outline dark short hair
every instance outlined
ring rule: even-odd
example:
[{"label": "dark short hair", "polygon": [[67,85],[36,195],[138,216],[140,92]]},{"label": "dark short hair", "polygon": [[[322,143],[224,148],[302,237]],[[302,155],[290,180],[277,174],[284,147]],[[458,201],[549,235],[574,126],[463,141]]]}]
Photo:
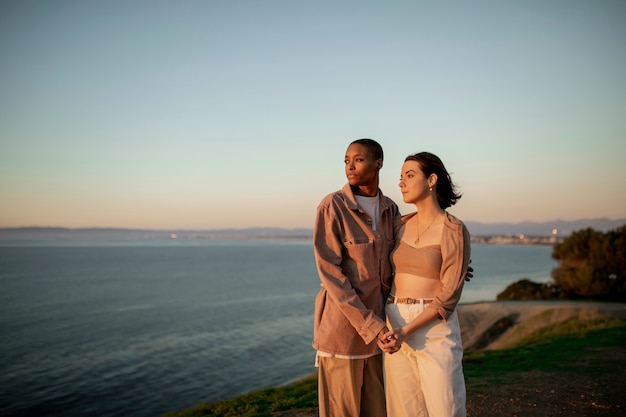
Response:
[{"label": "dark short hair", "polygon": [[445,209],[455,204],[462,196],[458,191],[443,163],[440,158],[433,154],[428,152],[421,152],[416,154],[408,156],[404,161],[416,161],[427,178],[432,174],[436,174],[438,179],[437,184],[437,197],[441,208]]},{"label": "dark short hair", "polygon": [[379,143],[372,139],[367,138],[357,139],[350,144],[360,144],[364,146],[368,149],[372,156],[374,160],[380,159],[383,160],[383,151],[382,147]]}]

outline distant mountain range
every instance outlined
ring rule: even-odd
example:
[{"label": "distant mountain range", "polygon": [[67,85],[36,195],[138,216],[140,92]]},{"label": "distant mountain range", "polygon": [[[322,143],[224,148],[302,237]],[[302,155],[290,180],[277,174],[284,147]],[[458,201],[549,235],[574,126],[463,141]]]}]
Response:
[{"label": "distant mountain range", "polygon": [[228,239],[310,239],[312,235],[312,229],[256,228],[236,229],[196,230],[182,230],[174,229],[162,230],[140,229],[106,228],[78,228],[46,227],[21,227],[17,228],[0,228],[0,240],[81,240],[85,241],[98,240],[117,240],[126,241],[172,239],[191,240]]},{"label": "distant mountain range", "polygon": [[586,219],[569,221],[559,220],[544,222],[497,223],[484,223],[469,221],[465,222],[471,234],[478,235],[518,235],[522,234],[532,236],[545,236],[552,235],[555,229],[558,236],[567,236],[576,231],[589,228],[604,232],[616,229],[622,226],[626,225],[626,219],[619,219],[597,218],[595,219]]},{"label": "distant mountain range", "polygon": [[[20,227],[16,228],[0,228],[0,240],[140,240],[165,239],[310,239],[312,235],[312,229],[306,228],[289,229],[285,228],[259,228],[199,230],[159,230],[137,229],[107,228],[75,228],[49,227]],[[466,225],[473,236],[515,236],[520,235],[544,237],[554,235],[553,231],[556,230],[556,236],[566,236],[577,230],[592,228],[599,231],[613,230],[626,224],[626,219],[615,220],[604,218],[568,221],[558,220],[548,222],[486,223],[467,221]]]}]

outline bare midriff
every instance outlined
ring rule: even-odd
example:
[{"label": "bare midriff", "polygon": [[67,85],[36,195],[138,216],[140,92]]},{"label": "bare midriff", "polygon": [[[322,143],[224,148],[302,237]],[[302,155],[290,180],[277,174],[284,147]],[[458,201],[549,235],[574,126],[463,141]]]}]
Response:
[{"label": "bare midriff", "polygon": [[391,294],[399,298],[433,298],[440,293],[442,286],[440,281],[434,279],[422,277],[407,273],[395,273]]}]

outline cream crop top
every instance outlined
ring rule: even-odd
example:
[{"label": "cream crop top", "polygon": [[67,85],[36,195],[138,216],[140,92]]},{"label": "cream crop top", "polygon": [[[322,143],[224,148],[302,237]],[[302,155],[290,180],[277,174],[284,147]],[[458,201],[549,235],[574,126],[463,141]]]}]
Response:
[{"label": "cream crop top", "polygon": [[440,245],[432,245],[416,248],[400,240],[400,244],[396,247],[391,256],[391,260],[395,273],[406,273],[426,278],[439,280],[443,260]]}]

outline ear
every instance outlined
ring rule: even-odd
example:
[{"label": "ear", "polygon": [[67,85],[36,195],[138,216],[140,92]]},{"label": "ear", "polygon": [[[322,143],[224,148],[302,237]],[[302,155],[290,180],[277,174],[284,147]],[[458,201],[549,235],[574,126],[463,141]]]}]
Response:
[{"label": "ear", "polygon": [[383,167],[383,161],[382,159],[378,159],[377,162],[377,168],[380,169]]},{"label": "ear", "polygon": [[427,182],[429,187],[431,188],[435,186],[437,184],[438,178],[437,174],[433,173],[428,178]]}]

